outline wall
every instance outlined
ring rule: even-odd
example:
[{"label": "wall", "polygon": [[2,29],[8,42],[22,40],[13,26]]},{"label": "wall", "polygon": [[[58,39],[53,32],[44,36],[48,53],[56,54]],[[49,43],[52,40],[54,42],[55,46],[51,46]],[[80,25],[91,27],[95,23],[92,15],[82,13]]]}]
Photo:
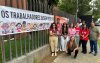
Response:
[{"label": "wall", "polygon": [[50,54],[50,50],[49,45],[44,45],[46,46],[40,47],[40,48],[29,53],[25,55],[20,57],[6,63],[36,63],[40,62],[43,58]]},{"label": "wall", "polygon": [[26,3],[28,3],[26,1],[28,0],[0,0],[0,5],[13,7],[22,9],[26,9],[27,7]]}]

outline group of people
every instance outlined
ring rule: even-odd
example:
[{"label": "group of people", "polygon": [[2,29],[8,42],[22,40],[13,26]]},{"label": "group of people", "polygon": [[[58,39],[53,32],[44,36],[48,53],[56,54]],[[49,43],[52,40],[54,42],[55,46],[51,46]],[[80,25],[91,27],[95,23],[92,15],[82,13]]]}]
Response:
[{"label": "group of people", "polygon": [[57,52],[60,51],[64,51],[69,55],[71,55],[71,53],[74,53],[74,58],[76,58],[79,51],[79,47],[80,47],[82,43],[82,53],[85,54],[87,53],[87,46],[86,48],[88,40],[90,40],[90,50],[92,50],[88,53],[90,53],[94,52],[94,56],[98,55],[97,54],[97,41],[99,37],[99,33],[100,34],[98,29],[95,27],[95,23],[93,22],[91,22],[91,26],[89,29],[83,20],[83,23],[81,23],[77,22],[76,24],[72,23],[70,23],[70,26],[68,23],[64,23],[62,24],[61,25],[60,20],[58,17],[57,20],[53,21],[55,22],[51,24],[50,31],[49,44],[50,42],[51,54],[53,56],[57,56]]}]

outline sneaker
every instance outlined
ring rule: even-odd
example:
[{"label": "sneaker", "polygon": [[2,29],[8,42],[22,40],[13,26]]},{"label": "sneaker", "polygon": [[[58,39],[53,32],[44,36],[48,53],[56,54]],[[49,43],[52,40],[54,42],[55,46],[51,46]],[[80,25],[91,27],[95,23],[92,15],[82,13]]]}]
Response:
[{"label": "sneaker", "polygon": [[74,60],[75,59],[78,57],[74,56]]},{"label": "sneaker", "polygon": [[88,54],[85,52],[83,52],[83,54]]},{"label": "sneaker", "polygon": [[80,52],[83,53],[83,51]]},{"label": "sneaker", "polygon": [[90,55],[92,52],[89,52]]},{"label": "sneaker", "polygon": [[82,51],[83,54],[87,54],[87,52]]},{"label": "sneaker", "polygon": [[52,53],[52,56],[54,56],[54,53]]},{"label": "sneaker", "polygon": [[70,55],[67,51],[67,55],[70,56],[71,54]]},{"label": "sneaker", "polygon": [[60,49],[57,49],[57,53],[59,50]]},{"label": "sneaker", "polygon": [[60,51],[63,51],[61,48]]},{"label": "sneaker", "polygon": [[94,56],[98,55],[96,54],[95,52]]},{"label": "sneaker", "polygon": [[55,56],[57,56],[57,53],[55,53]]}]

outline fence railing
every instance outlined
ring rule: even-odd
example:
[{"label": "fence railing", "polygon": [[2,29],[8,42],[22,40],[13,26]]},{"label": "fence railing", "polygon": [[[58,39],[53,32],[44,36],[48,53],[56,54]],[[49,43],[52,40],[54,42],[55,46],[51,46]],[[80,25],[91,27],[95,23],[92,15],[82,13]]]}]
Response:
[{"label": "fence railing", "polygon": [[1,46],[0,55],[1,59],[0,57],[0,63],[7,63],[5,62],[10,61],[14,59],[15,58],[17,58],[30,52],[36,50],[36,49],[45,45],[48,44],[49,40],[49,30],[43,30],[41,31],[35,31],[27,33],[18,34],[14,35],[1,36],[0,39],[1,37],[0,43],[1,41],[0,45],[1,43],[0,47]]},{"label": "fence railing", "polygon": [[[17,58],[30,52],[35,50],[40,47],[41,47],[49,42],[49,30],[43,30],[41,31],[35,31],[27,33],[18,34],[12,35],[0,36],[0,63],[7,63],[5,62],[10,61],[14,59],[15,58]],[[3,5],[7,6],[14,7],[22,9],[30,10],[33,11],[46,13],[50,13],[51,8],[50,10],[48,3],[48,0],[11,0],[7,1],[9,0],[5,0],[1,2],[5,3]]]}]

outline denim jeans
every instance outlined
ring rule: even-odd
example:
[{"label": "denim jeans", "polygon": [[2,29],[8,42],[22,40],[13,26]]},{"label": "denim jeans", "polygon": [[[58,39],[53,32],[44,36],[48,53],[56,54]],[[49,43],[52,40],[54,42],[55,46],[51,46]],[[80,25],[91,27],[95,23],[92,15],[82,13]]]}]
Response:
[{"label": "denim jeans", "polygon": [[97,49],[97,41],[95,40],[90,40],[90,44],[91,52],[95,51],[93,52],[97,53],[98,52]]},{"label": "denim jeans", "polygon": [[62,49],[61,42],[61,36],[58,36],[58,48],[59,50]]},{"label": "denim jeans", "polygon": [[75,36],[75,41],[77,45],[79,45],[80,37],[79,36]]}]

